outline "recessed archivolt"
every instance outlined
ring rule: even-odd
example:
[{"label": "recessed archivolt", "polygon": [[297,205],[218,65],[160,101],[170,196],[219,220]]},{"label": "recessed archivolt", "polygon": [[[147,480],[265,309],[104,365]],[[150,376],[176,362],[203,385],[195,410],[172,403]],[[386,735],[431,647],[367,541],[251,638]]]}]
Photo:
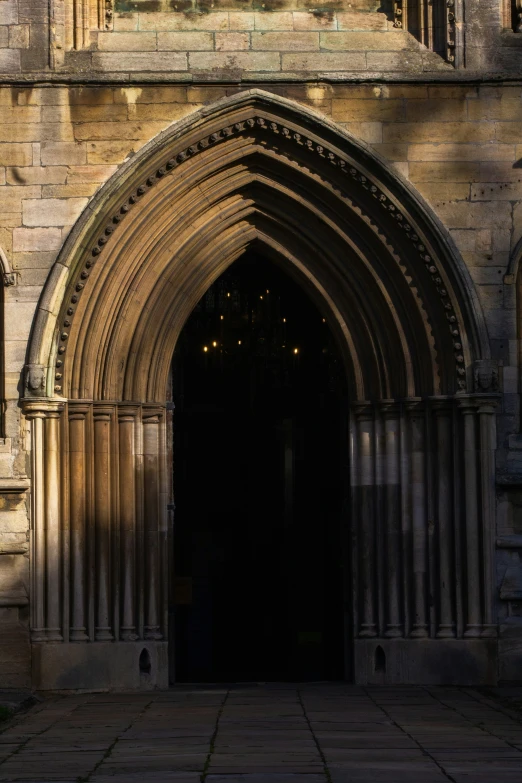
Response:
[{"label": "recessed archivolt", "polygon": [[[219,103],[163,134],[131,163],[93,204],[68,246],[70,268],[52,351],[54,394],[79,399],[121,399],[159,402],[164,398],[169,364],[179,331],[204,290],[253,242],[258,242],[300,280],[327,315],[345,353],[353,395],[360,399],[450,393],[466,387],[466,365],[488,349],[479,318],[475,320],[472,290],[451,257],[434,219],[421,211],[416,200],[375,157],[328,122],[290,102],[255,91]],[[35,344],[31,361],[40,350]]]},{"label": "recessed archivolt", "polygon": [[[408,372],[412,362],[405,359],[409,351],[408,342],[394,303],[364,250],[365,238],[361,235],[357,244],[334,221],[308,201],[273,179],[254,173],[243,165],[228,169],[227,178],[207,176],[197,187],[198,198],[194,199],[194,182],[184,194],[178,190],[173,200],[167,190],[154,203],[154,227],[150,236],[146,234],[150,216],[147,209],[141,210],[121,251],[125,256],[124,279],[114,273],[120,253],[108,254],[103,265],[98,266],[93,312],[89,320],[101,326],[86,331],[85,345],[74,350],[73,395],[113,398],[115,392],[123,387],[125,399],[142,398],[144,389],[136,388],[136,380],[143,377],[158,383],[158,389],[148,388],[147,399],[156,399],[166,380],[168,361],[180,330],[194,305],[209,285],[246,246],[257,239],[267,245],[289,247],[287,258],[305,259],[312,287],[326,292],[344,290],[344,309],[333,320],[345,334],[347,320],[351,321],[350,331],[373,335],[382,329],[375,323],[375,313],[388,326],[373,350],[375,368],[371,385],[385,396],[391,394],[390,363],[378,354],[390,334],[394,335],[400,367]],[[368,346],[361,344],[352,358],[355,376],[361,376],[359,355],[364,354],[366,366],[371,363]],[[107,369],[99,388],[91,388],[88,369],[97,366]],[[403,394],[413,393],[414,380],[410,375],[401,381]],[[92,347],[97,352],[94,360],[84,361]],[[161,312],[163,327],[159,332],[155,325]],[[140,371],[141,364],[152,369],[144,377]],[[129,358],[125,366],[116,359],[120,354]],[[386,247],[375,247],[373,252],[387,253]],[[176,218],[172,216],[172,200],[176,202]],[[164,347],[159,351],[155,348],[158,342]],[[357,394],[364,393],[360,383]]]}]

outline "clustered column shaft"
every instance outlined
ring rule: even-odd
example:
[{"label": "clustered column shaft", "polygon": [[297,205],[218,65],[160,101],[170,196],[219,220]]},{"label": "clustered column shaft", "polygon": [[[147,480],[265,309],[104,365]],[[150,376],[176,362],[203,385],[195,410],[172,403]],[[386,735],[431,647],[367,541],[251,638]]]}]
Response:
[{"label": "clustered column shaft", "polygon": [[428,634],[427,604],[426,596],[427,558],[426,499],[426,432],[425,407],[422,401],[411,401],[406,403],[407,419],[407,431],[409,435],[409,472],[411,512],[412,518],[412,563],[413,585],[413,623],[410,635],[413,638],[425,638]]},{"label": "clustered column shaft", "polygon": [[122,586],[122,621],[120,631],[121,639],[132,641],[138,638],[136,631],[136,599],[135,586],[136,564],[136,485],[135,436],[136,422],[138,411],[134,408],[120,408],[118,413],[119,427],[119,474],[120,518]]},{"label": "clustered column shaft", "polygon": [[353,405],[352,447],[352,541],[357,550],[352,556],[354,578],[351,586],[355,593],[354,634],[360,638],[384,637],[437,638],[442,639],[484,637],[495,633],[493,618],[494,497],[495,401],[491,396],[476,394],[400,401],[360,402]]},{"label": "clustered column shaft", "polygon": [[155,411],[147,411],[144,416],[144,436],[143,440],[144,452],[145,522],[144,538],[145,546],[145,571],[146,575],[145,586],[145,639],[161,639],[159,615],[160,566],[159,551],[159,521],[160,511],[159,507],[160,491],[160,431],[161,415]]},{"label": "clustered column shaft", "polygon": [[88,641],[87,628],[86,584],[87,580],[86,557],[86,539],[87,493],[86,478],[87,448],[86,427],[89,408],[85,406],[76,406],[69,409],[69,455],[70,489],[71,500],[70,507],[70,541],[71,575],[71,622],[70,637],[71,641]]},{"label": "clustered column shaft", "polygon": [[162,407],[37,400],[25,403],[25,413],[31,424],[32,452],[32,624],[32,641],[106,642],[115,640],[132,641],[142,638],[157,640],[165,638],[167,609],[163,604],[166,597],[166,465],[165,415]]},{"label": "clustered column shaft", "polygon": [[361,403],[355,407],[355,416],[357,424],[357,445],[354,457],[357,466],[355,472],[357,485],[353,490],[356,495],[354,506],[357,519],[352,522],[358,529],[358,539],[360,579],[361,611],[360,636],[369,638],[377,635],[375,616],[374,578],[375,556],[375,547],[374,526],[375,522],[374,468],[375,441],[374,436],[374,415],[372,407],[367,404]]}]

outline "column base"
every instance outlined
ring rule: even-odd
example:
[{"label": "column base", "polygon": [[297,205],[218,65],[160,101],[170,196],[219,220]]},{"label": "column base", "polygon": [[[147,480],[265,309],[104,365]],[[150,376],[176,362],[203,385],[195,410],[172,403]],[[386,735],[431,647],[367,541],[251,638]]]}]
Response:
[{"label": "column base", "polygon": [[[497,639],[393,639],[377,638],[372,640],[358,639],[354,641],[354,679],[356,684],[407,685],[459,685],[464,686],[493,685],[497,684]],[[382,651],[376,658],[376,651],[379,646]],[[384,670],[382,653],[384,653]]]},{"label": "column base", "polygon": [[[32,685],[37,690],[112,690],[167,689],[169,680],[168,673],[168,642],[141,641],[137,642],[98,642],[50,644],[40,643],[32,643]],[[151,669],[145,674],[140,671],[139,658],[145,648],[150,655]]]},{"label": "column base", "polygon": [[412,630],[410,634],[410,638],[415,639],[422,639],[428,637],[428,631],[426,625],[414,625]]},{"label": "column base", "polygon": [[84,642],[89,641],[89,637],[86,632],[86,628],[72,628],[69,635],[70,641],[79,642]]}]

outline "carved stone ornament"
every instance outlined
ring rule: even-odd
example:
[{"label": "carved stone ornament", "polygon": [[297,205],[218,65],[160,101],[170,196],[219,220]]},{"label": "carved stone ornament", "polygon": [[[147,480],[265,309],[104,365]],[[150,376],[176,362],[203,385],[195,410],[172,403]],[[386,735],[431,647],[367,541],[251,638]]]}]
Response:
[{"label": "carved stone ornament", "polygon": [[494,360],[489,360],[485,359],[475,361],[473,368],[474,389],[475,393],[498,393],[500,390],[500,380],[498,362]]},{"label": "carved stone ornament", "polygon": [[105,9],[104,30],[113,30],[114,8],[114,4],[113,0],[106,0],[105,5]]},{"label": "carved stone ornament", "polygon": [[39,397],[44,395],[46,377],[45,368],[41,365],[28,365],[25,369],[25,388],[28,396]]},{"label": "carved stone ornament", "polygon": [[14,272],[5,272],[3,276],[3,280],[4,284],[5,287],[12,286],[16,285],[16,273]]}]

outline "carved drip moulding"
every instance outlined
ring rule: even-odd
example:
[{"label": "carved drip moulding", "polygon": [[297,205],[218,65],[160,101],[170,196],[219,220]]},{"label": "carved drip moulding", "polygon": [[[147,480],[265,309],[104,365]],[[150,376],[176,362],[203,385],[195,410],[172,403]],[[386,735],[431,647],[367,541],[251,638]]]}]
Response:
[{"label": "carved drip moulding", "polygon": [[[372,195],[402,231],[413,247],[418,257],[428,272],[444,311],[453,343],[455,355],[455,369],[457,390],[462,391],[466,390],[466,370],[457,316],[439,270],[425,243],[398,207],[383,190],[353,164],[316,141],[277,122],[257,114],[248,119],[229,125],[204,137],[194,144],[172,156],[132,192],[113,215],[111,222],[107,224],[93,246],[74,287],[75,293],[70,297],[66,320],[62,320],[61,328],[69,328],[73,319],[76,305],[88,279],[90,270],[109,242],[116,226],[121,223],[133,207],[158,181],[203,150],[244,132],[254,130],[278,136],[307,151],[319,156]],[[54,391],[59,394],[63,391],[61,369],[69,332],[61,331],[56,366]],[[345,199],[347,194],[341,194]]]}]

